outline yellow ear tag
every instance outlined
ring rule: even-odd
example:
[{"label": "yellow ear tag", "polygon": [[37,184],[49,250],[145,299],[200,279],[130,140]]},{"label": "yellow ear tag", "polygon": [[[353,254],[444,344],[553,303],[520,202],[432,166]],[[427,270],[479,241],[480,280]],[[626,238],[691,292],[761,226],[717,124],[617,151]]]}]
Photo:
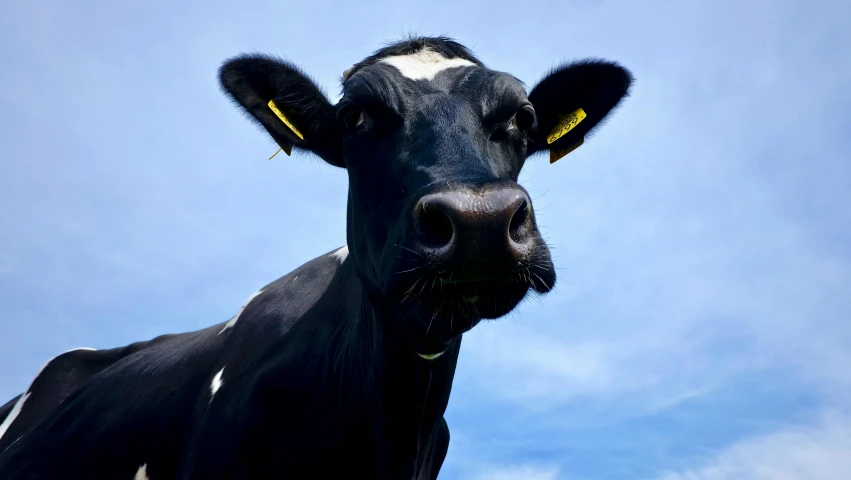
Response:
[{"label": "yellow ear tag", "polygon": [[563,119],[554,129],[547,138],[547,143],[551,144],[569,132],[578,125],[581,121],[585,119],[587,115],[582,108],[579,108]]},{"label": "yellow ear tag", "polygon": [[576,149],[584,143],[584,136],[580,141],[573,145],[565,149],[559,150],[550,150],[550,163],[553,164],[558,160],[562,158]]},{"label": "yellow ear tag", "polygon": [[304,140],[304,138],[302,134],[286,117],[278,108],[273,99],[268,102],[269,107],[278,118],[297,135],[299,139]]}]

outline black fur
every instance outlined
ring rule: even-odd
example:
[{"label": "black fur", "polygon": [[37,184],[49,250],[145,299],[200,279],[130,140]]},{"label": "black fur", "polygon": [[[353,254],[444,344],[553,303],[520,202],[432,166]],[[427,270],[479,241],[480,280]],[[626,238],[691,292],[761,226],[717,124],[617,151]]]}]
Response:
[{"label": "black fur", "polygon": [[[293,64],[268,55],[254,54],[236,57],[222,66],[219,72],[219,78],[223,91],[245,110],[249,117],[265,128],[276,142],[283,148],[294,146],[310,150],[335,166],[343,166],[339,161],[341,156],[339,134],[334,121],[335,110],[325,95],[308,76]],[[275,100],[276,104],[299,129],[305,138],[301,140],[277,118],[267,105],[270,100]]]},{"label": "black fur", "polygon": [[[537,129],[530,136],[532,140],[527,155],[552,148],[561,149],[574,144],[583,138],[589,138],[605,121],[623,100],[628,97],[633,80],[630,72],[614,62],[594,59],[588,59],[562,65],[552,70],[536,84],[528,97],[535,107],[539,124]],[[546,145],[546,137],[556,125],[562,115],[569,113],[581,107],[587,114],[586,119],[550,146]]]}]

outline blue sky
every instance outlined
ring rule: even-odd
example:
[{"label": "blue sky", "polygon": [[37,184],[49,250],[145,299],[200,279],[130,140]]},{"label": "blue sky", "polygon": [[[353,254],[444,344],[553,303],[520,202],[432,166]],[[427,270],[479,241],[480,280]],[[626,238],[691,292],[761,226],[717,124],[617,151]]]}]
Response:
[{"label": "blue sky", "polygon": [[188,331],[228,319],[250,293],[309,259],[344,244],[345,173],[306,156],[267,158],[278,148],[221,96],[214,77],[221,60],[244,51],[275,53],[299,63],[336,99],[340,73],[384,43],[408,32],[451,35],[472,48],[488,66],[513,73],[530,85],[558,61],[586,56],[610,57],[633,70],[637,81],[632,98],[590,142],[553,166],[543,158],[526,168],[520,178],[531,193],[561,274],[557,291],[502,320],[484,324],[466,336],[447,418],[454,437],[441,479],[838,480],[851,478],[851,208],[851,61],[851,3],[839,1],[537,2],[534,8],[507,1],[399,3],[253,2],[44,2],[0,6],[0,306],[0,403],[24,390],[43,361],[74,347],[108,348],[170,332]]}]

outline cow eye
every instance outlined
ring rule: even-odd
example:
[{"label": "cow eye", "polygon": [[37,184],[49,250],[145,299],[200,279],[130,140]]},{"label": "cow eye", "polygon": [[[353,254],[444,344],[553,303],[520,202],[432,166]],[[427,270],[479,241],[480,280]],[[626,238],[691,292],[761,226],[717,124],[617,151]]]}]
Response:
[{"label": "cow eye", "polygon": [[342,119],[344,126],[348,129],[353,129],[358,127],[364,123],[365,118],[363,112],[355,108],[349,108],[342,113]]},{"label": "cow eye", "polygon": [[519,131],[523,133],[527,132],[533,125],[535,120],[534,112],[530,106],[525,106],[519,110],[511,120],[511,125]]}]

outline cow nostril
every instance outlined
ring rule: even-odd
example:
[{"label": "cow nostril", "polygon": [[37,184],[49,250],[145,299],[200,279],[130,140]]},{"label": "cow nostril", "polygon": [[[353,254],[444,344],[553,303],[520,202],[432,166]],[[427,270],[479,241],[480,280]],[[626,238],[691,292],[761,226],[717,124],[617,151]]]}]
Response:
[{"label": "cow nostril", "polygon": [[435,247],[442,247],[450,243],[453,237],[453,227],[449,217],[437,208],[427,209],[423,206],[419,220],[419,228],[421,236],[421,240],[426,244]]},{"label": "cow nostril", "polygon": [[509,224],[509,228],[508,232],[511,240],[517,243],[524,243],[528,235],[529,217],[530,213],[529,202],[525,199],[521,199],[520,203],[514,212]]}]

